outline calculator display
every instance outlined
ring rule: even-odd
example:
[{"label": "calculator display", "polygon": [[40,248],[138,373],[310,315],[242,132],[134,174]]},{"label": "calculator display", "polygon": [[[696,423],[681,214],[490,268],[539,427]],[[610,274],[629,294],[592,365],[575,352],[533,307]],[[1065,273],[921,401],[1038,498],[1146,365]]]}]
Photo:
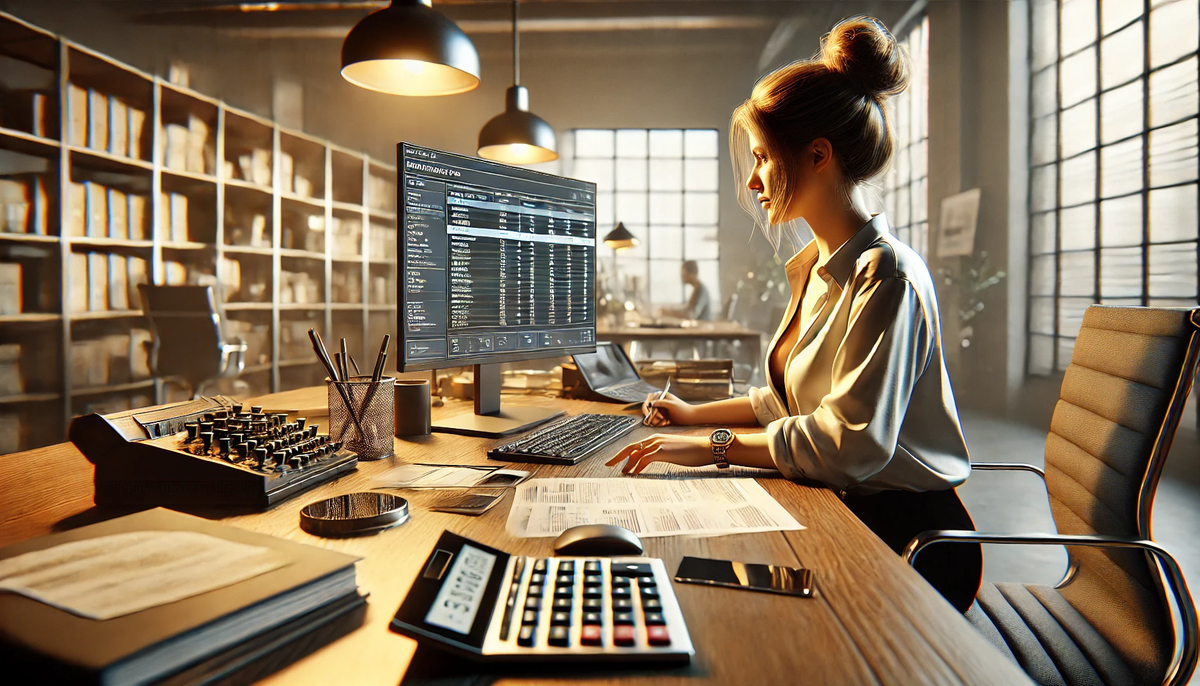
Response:
[{"label": "calculator display", "polygon": [[464,544],[455,559],[425,619],[428,624],[451,630],[465,636],[469,634],[487,587],[497,556]]}]

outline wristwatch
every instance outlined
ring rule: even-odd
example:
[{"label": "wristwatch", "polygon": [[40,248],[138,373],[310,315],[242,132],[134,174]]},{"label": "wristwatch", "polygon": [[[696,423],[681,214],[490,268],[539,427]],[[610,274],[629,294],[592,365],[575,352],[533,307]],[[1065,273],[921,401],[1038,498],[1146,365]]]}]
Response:
[{"label": "wristwatch", "polygon": [[710,437],[710,444],[714,457],[714,462],[718,469],[725,469],[731,466],[726,456],[726,452],[734,440],[734,434],[728,429],[722,428],[714,431]]}]

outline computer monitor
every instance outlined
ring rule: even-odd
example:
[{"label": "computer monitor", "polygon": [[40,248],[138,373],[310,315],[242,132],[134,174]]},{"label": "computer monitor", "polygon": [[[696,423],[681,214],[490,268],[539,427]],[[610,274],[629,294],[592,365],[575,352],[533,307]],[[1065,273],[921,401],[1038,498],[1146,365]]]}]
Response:
[{"label": "computer monitor", "polygon": [[493,437],[525,429],[563,413],[553,409],[522,406],[501,407],[499,364],[595,351],[595,288],[596,255],[595,184],[404,143],[397,144],[399,212],[399,369],[410,371],[474,365],[476,413],[435,423],[434,430]]}]

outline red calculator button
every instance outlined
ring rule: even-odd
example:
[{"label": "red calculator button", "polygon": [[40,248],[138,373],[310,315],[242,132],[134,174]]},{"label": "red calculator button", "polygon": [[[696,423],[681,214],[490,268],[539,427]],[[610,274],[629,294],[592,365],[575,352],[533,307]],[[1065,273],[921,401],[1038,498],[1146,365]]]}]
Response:
[{"label": "red calculator button", "polygon": [[589,646],[597,646],[601,645],[601,627],[596,625],[586,625],[582,627],[581,640],[581,644]]},{"label": "red calculator button", "polygon": [[613,635],[614,643],[619,646],[633,646],[635,642],[635,632],[633,626],[625,625],[614,626]]},{"label": "red calculator button", "polygon": [[647,636],[649,644],[655,646],[668,646],[671,642],[669,634],[666,626],[647,626]]}]

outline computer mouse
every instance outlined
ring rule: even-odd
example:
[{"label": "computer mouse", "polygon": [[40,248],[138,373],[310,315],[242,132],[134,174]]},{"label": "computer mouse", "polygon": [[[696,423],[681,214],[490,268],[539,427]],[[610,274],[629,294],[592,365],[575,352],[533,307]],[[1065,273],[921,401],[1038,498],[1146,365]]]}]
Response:
[{"label": "computer mouse", "polygon": [[557,555],[585,556],[641,555],[643,547],[637,536],[631,531],[623,527],[605,524],[591,524],[571,527],[558,536],[554,543],[554,550]]}]

